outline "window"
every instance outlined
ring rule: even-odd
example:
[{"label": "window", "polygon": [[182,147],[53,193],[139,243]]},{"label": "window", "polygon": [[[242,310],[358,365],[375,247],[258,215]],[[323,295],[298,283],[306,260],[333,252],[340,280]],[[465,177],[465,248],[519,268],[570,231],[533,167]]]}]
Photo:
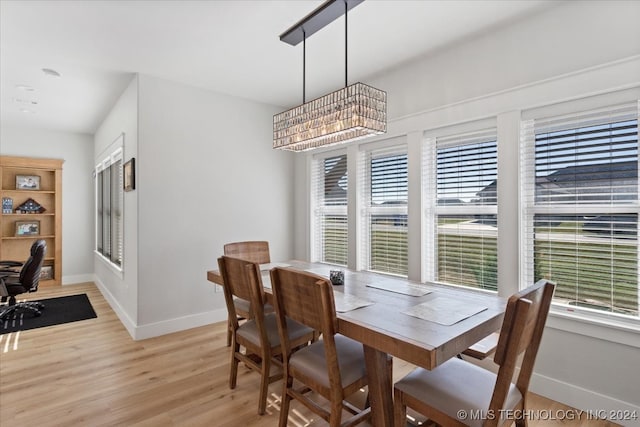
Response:
[{"label": "window", "polygon": [[120,148],[96,167],[96,251],[117,267],[121,269],[123,257],[123,220],[122,215],[123,193],[122,150]]},{"label": "window", "polygon": [[364,199],[363,204],[363,230],[361,234],[364,241],[362,245],[365,269],[374,271],[391,273],[406,276],[408,272],[408,239],[407,212],[408,180],[407,157],[406,148],[395,148],[365,152],[364,158],[364,164],[361,168],[364,175],[362,182],[365,188],[361,193]]},{"label": "window", "polygon": [[555,303],[573,311],[609,313],[638,317],[638,109],[636,103],[563,116],[524,121],[522,127],[522,159],[525,236],[526,249],[524,259],[525,282],[529,283],[542,278],[556,281]]},{"label": "window", "polygon": [[483,131],[428,139],[425,149],[425,163],[423,170],[425,193],[423,197],[429,207],[427,211],[427,237],[423,243],[435,249],[425,248],[430,257],[426,264],[431,270],[426,276],[441,282],[497,291],[497,146],[495,129]]},{"label": "window", "polygon": [[314,160],[314,168],[312,180],[315,191],[316,208],[315,213],[315,259],[319,261],[347,266],[347,230],[347,155],[342,155]]}]

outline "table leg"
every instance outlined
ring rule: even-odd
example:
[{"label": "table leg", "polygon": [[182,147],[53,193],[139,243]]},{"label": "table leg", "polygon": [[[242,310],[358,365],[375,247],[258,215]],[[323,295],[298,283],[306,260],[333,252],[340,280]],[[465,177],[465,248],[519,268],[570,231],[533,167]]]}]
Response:
[{"label": "table leg", "polygon": [[365,345],[364,346],[365,361],[367,370],[369,389],[369,396],[372,412],[372,425],[378,427],[393,427],[393,407],[391,370],[389,366],[390,360],[387,354]]}]

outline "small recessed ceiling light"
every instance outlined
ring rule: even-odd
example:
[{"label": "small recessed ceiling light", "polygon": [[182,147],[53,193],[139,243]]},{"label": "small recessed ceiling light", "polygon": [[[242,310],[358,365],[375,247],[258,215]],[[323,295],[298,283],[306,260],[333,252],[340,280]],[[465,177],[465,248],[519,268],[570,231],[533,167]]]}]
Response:
[{"label": "small recessed ceiling light", "polygon": [[22,108],[21,107],[20,112],[25,113],[35,113],[35,111],[27,109],[28,108]]},{"label": "small recessed ceiling light", "polygon": [[32,86],[24,85],[20,84],[22,85],[16,85],[15,88],[19,90],[30,92],[36,91],[35,90]]},{"label": "small recessed ceiling light", "polygon": [[20,104],[37,105],[38,103],[37,101],[33,100],[19,99],[21,98],[14,98],[13,101]]},{"label": "small recessed ceiling light", "polygon": [[55,70],[48,68],[42,68],[43,73],[47,76],[49,77],[60,78],[61,76],[61,74]]}]

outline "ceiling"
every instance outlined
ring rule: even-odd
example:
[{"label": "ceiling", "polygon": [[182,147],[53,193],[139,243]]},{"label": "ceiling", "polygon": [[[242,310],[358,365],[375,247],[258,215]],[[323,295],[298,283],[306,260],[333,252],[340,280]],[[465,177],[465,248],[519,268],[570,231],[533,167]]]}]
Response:
[{"label": "ceiling", "polygon": [[[135,73],[146,74],[197,87],[283,107],[294,106],[302,102],[302,45],[292,46],[279,41],[279,35],[321,4],[321,0],[295,1],[256,0],[214,1],[79,1],[22,1],[0,0],[0,125],[23,126],[90,134],[94,132]],[[547,0],[515,1],[439,1],[367,0],[349,12],[348,67],[350,83],[369,78],[418,57],[430,54],[558,4]],[[309,38],[306,44],[306,70],[307,100],[344,85],[344,18],[340,18]],[[42,68],[54,69],[62,75],[58,78],[44,75]],[[21,89],[21,85],[30,86],[32,91]]]}]

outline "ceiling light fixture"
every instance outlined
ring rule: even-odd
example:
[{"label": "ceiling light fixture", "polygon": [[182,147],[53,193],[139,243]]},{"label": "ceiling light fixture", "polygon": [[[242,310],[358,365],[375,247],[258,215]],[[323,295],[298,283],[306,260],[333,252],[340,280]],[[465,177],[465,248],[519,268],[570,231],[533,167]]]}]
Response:
[{"label": "ceiling light fixture", "polygon": [[61,76],[61,74],[55,70],[54,69],[46,68],[42,68],[42,72],[48,77],[56,78],[60,78]]},{"label": "ceiling light fixture", "polygon": [[29,92],[32,92],[36,89],[31,86],[25,85],[20,84],[22,85],[17,85],[14,87],[18,90]]},{"label": "ceiling light fixture", "polygon": [[20,104],[37,105],[38,103],[37,101],[33,100],[29,100],[18,98],[13,98],[13,101],[16,103]]},{"label": "ceiling light fixture", "polygon": [[[281,35],[279,39],[294,46],[303,41],[303,104],[273,116],[273,148],[295,151],[303,151],[352,141],[384,133],[386,132],[386,92],[359,82],[349,86],[347,76],[347,31],[348,27],[347,12],[365,0],[328,0],[319,7]],[[345,87],[309,102],[305,98],[305,72],[306,38],[340,17],[343,13],[345,17]]]}]

